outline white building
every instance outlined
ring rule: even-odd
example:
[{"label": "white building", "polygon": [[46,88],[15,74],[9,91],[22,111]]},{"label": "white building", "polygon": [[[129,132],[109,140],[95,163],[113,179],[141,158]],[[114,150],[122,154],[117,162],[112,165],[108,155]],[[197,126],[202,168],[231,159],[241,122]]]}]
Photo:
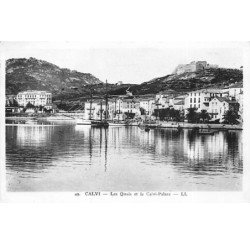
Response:
[{"label": "white building", "polygon": [[241,96],[243,93],[243,84],[241,83],[235,83],[237,84],[233,84],[224,90],[228,92],[230,97],[234,97],[237,102],[241,97]]},{"label": "white building", "polygon": [[109,99],[108,101],[108,105],[109,119],[113,120],[115,119],[120,120],[124,120],[123,109],[123,99],[121,98],[112,98],[114,99]]},{"label": "white building", "polygon": [[24,107],[29,103],[30,103],[35,106],[42,106],[51,105],[52,103],[52,94],[46,91],[38,91],[33,90],[29,91],[19,92],[16,99],[19,105],[20,106],[24,106]]},{"label": "white building", "polygon": [[155,101],[155,105],[157,109],[163,109],[171,107],[173,107],[173,99],[175,95],[176,97],[176,92],[172,90],[165,90],[167,91],[158,92],[160,93],[156,94]]},{"label": "white building", "polygon": [[143,98],[139,98],[139,105],[141,109],[142,107],[145,111],[145,115],[152,115],[154,111],[155,107],[155,98],[151,97],[152,98],[143,97],[145,98],[141,97]]},{"label": "white building", "polygon": [[230,109],[236,108],[237,112],[238,111],[237,104],[238,104],[237,102],[224,97],[219,97],[215,96],[217,97],[212,98],[210,102],[209,103],[208,113],[209,113],[212,119],[210,120],[215,120],[219,119],[220,123],[221,122],[224,120],[224,116],[226,112]]},{"label": "white building", "polygon": [[122,112],[125,113],[134,114],[136,116],[140,115],[140,105],[139,101],[134,98],[124,98],[122,104]]},{"label": "white building", "polygon": [[180,95],[182,96],[178,96],[172,99],[173,107],[176,111],[177,110],[183,111],[185,108],[185,97],[186,99],[187,95]]},{"label": "white building", "polygon": [[185,99],[185,107],[186,111],[188,108],[197,108],[198,113],[199,112],[202,110],[208,110],[209,108],[209,103],[212,98],[216,96],[221,97],[226,97],[228,96],[228,92],[223,89],[201,89],[203,90],[198,90],[190,92],[188,94]]}]

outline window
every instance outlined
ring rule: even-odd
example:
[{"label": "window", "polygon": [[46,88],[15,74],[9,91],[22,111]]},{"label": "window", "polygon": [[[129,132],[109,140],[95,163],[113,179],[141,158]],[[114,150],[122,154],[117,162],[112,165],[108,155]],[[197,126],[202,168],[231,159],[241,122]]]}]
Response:
[{"label": "window", "polygon": [[192,104],[190,104],[190,108],[192,108]]},{"label": "window", "polygon": [[194,104],[194,108],[196,108],[196,104]]},{"label": "window", "polygon": [[190,103],[192,103],[192,98],[190,98]]},{"label": "window", "polygon": [[200,102],[200,97],[198,100],[199,104]]},{"label": "window", "polygon": [[198,106],[200,109],[200,104]]},{"label": "window", "polygon": [[196,98],[194,98],[194,102],[196,102]]}]

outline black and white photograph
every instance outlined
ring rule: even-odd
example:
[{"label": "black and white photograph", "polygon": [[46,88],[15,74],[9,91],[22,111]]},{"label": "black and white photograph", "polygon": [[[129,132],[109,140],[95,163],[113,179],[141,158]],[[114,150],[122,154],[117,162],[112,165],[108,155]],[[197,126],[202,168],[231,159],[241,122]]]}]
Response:
[{"label": "black and white photograph", "polygon": [[242,191],[244,170],[243,147],[244,108],[243,104],[244,88],[244,49],[247,43],[201,43],[188,45],[179,43],[177,47],[172,44],[106,43],[94,45],[81,43],[17,42],[1,42],[5,79],[5,94],[6,192],[109,192],[121,192],[125,195],[131,192],[144,192],[148,195],[164,195],[168,192],[189,191],[193,192],[230,191]]},{"label": "black and white photograph", "polygon": [[69,250],[106,250],[152,250],[218,250],[249,250],[250,210],[250,129],[250,65],[249,0],[232,1],[138,0],[36,0],[0,0],[0,235],[0,249],[7,250]]}]

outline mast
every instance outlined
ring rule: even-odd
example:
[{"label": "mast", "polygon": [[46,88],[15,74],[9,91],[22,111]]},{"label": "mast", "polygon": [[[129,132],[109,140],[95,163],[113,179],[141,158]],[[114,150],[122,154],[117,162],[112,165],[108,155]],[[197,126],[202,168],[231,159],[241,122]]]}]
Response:
[{"label": "mast", "polygon": [[100,119],[102,122],[102,110],[103,112],[102,107],[102,100],[101,98],[101,101],[100,105],[101,103],[100,108]]},{"label": "mast", "polygon": [[92,120],[92,86],[90,89],[90,109],[89,120]]},{"label": "mast", "polygon": [[[115,98],[115,111],[114,115],[116,116],[116,106],[117,98]],[[113,119],[114,121],[114,117],[113,115]]]},{"label": "mast", "polygon": [[105,104],[106,108],[105,113],[105,120],[107,120],[108,116],[108,102],[107,87],[107,80],[106,80],[105,95]]},{"label": "mast", "polygon": [[120,117],[120,104],[121,100],[119,100],[119,110],[118,121],[119,123]]}]

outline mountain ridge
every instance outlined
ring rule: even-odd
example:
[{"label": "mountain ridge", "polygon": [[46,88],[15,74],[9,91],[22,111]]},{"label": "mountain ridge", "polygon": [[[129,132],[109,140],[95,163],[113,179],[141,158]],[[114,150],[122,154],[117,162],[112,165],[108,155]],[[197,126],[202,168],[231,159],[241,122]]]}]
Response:
[{"label": "mountain ridge", "polygon": [[125,95],[128,88],[135,95],[155,94],[159,92],[171,89],[177,92],[186,92],[198,89],[214,87],[226,87],[233,83],[243,81],[243,72],[238,69],[214,68],[206,69],[194,72],[188,72],[181,74],[170,74],[160,77],[156,77],[150,80],[137,85],[129,84],[116,85],[114,84],[105,84],[99,79],[90,73],[82,73],[75,70],[71,70],[67,68],[61,68],[58,66],[49,62],[31,57],[29,58],[14,58],[6,60],[6,94],[16,94],[21,91],[28,90],[46,90],[52,92],[54,100],[67,100],[81,97],[82,98],[89,97],[91,93],[98,95],[104,95],[106,90],[111,95]]}]

